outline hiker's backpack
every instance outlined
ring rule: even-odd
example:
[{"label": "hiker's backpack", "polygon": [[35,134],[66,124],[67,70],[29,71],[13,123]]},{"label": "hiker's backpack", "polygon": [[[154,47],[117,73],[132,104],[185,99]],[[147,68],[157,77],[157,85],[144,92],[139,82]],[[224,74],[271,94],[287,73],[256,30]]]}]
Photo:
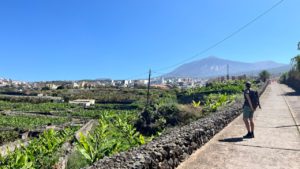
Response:
[{"label": "hiker's backpack", "polygon": [[260,103],[259,102],[259,98],[258,93],[259,92],[255,91],[250,90],[249,94],[253,108],[254,108],[255,111],[257,107],[258,107]]}]

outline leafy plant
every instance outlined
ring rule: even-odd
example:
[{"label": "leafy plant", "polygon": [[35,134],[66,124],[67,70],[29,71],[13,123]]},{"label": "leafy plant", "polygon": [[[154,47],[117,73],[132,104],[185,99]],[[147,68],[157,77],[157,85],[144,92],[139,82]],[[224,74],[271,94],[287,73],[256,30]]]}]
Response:
[{"label": "leafy plant", "polygon": [[220,94],[211,94],[205,97],[205,103],[204,107],[206,112],[213,112],[217,111],[218,108],[233,101],[234,101],[235,97],[234,95]]},{"label": "leafy plant", "polygon": [[55,131],[52,129],[44,131],[44,133],[37,138],[32,140],[31,141],[28,146],[22,146],[18,149],[13,152],[8,151],[8,155],[4,157],[0,157],[0,164],[1,168],[10,169],[20,168],[24,169],[35,168],[39,168],[43,169],[50,168],[57,162],[58,156],[57,152],[64,142],[68,140],[72,137],[74,133],[74,129],[67,128],[62,131]]},{"label": "leafy plant", "polygon": [[109,156],[118,152],[127,150],[129,148],[143,144],[145,144],[147,140],[138,132],[136,130],[132,125],[128,123],[128,116],[119,116],[111,112],[105,111],[98,120],[99,124],[94,130],[94,131],[85,136],[82,134],[80,134],[80,138],[77,142],[77,150],[82,154],[89,164],[91,164],[97,161],[105,156]]},{"label": "leafy plant", "polygon": [[201,102],[200,100],[197,102],[193,100],[192,103],[194,108],[195,107],[199,107]]}]

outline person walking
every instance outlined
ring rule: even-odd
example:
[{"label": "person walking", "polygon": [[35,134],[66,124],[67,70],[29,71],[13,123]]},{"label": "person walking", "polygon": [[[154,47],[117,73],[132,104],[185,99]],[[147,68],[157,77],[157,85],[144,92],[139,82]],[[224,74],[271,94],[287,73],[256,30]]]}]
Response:
[{"label": "person walking", "polygon": [[248,132],[243,138],[254,138],[254,125],[253,116],[254,112],[259,105],[260,110],[261,108],[259,101],[259,97],[257,91],[253,91],[251,88],[251,82],[247,81],[245,84],[246,89],[244,91],[244,98],[245,100],[243,106],[243,120],[245,124],[246,128]]}]

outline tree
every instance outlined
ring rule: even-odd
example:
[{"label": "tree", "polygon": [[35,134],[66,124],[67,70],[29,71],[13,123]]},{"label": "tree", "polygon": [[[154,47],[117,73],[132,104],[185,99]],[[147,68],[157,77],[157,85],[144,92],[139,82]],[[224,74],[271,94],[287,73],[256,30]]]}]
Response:
[{"label": "tree", "polygon": [[59,87],[58,85],[57,90],[61,90],[66,88],[62,85],[60,86]]},{"label": "tree", "polygon": [[260,72],[259,75],[260,80],[263,80],[261,81],[266,82],[266,80],[270,78],[270,73],[268,71],[264,70]]},{"label": "tree", "polygon": [[44,88],[43,86],[41,90],[50,90],[50,87],[46,86]]},{"label": "tree", "polygon": [[300,55],[298,55],[293,58],[291,60],[293,67],[293,68],[299,72],[300,72]]}]

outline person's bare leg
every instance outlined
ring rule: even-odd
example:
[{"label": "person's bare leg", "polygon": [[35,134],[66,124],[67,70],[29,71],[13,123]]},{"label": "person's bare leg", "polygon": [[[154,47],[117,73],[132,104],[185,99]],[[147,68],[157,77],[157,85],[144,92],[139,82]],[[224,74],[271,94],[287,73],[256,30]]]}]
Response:
[{"label": "person's bare leg", "polygon": [[255,131],[254,130],[254,125],[253,118],[248,119],[250,120],[251,132]]},{"label": "person's bare leg", "polygon": [[253,118],[248,119],[250,120],[251,132],[254,133],[254,125]]},{"label": "person's bare leg", "polygon": [[245,125],[248,132],[251,132],[249,123],[248,118],[244,118],[243,120],[244,120]]}]

